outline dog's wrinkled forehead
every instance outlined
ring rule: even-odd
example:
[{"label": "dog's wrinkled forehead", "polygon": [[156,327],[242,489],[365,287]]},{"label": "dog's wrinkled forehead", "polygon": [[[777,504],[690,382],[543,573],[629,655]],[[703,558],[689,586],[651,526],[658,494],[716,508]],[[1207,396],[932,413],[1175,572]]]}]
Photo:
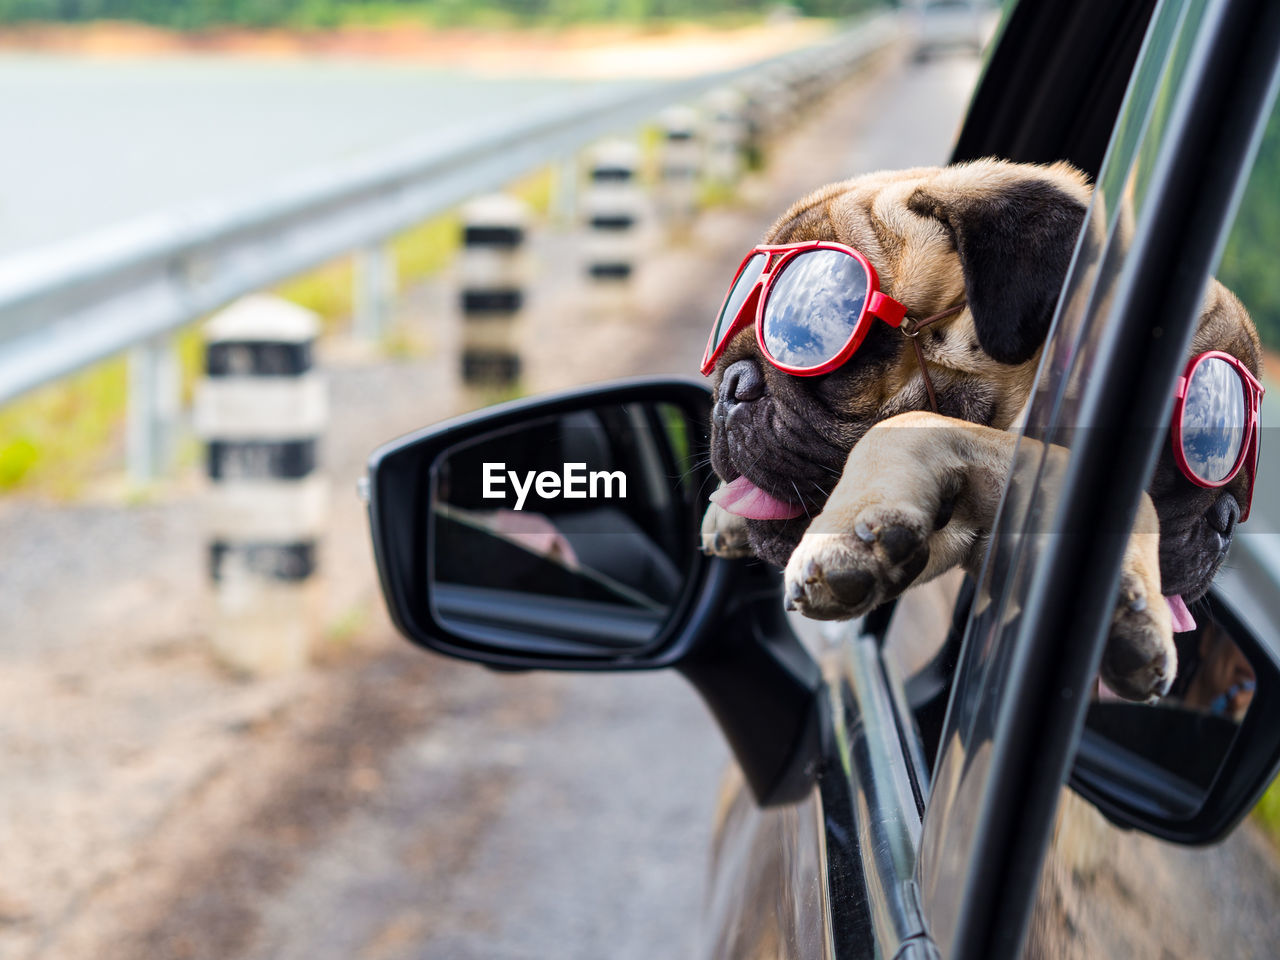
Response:
[{"label": "dog's wrinkled forehead", "polygon": [[793,207],[773,225],[763,242],[780,244],[829,239],[858,249],[873,264],[884,291],[906,305],[912,314],[921,316],[936,313],[963,295],[964,279],[954,239],[940,219],[911,210],[909,204],[914,193],[941,171],[937,167],[918,170],[872,174],[825,188]]}]

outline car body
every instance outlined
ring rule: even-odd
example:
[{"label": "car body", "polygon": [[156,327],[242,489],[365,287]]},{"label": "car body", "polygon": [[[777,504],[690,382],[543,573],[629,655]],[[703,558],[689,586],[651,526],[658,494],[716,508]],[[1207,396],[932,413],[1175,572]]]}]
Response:
[{"label": "car body", "polygon": [[[1159,452],[1203,286],[1222,252],[1274,99],[1280,48],[1280,8],[1266,0],[1143,0],[1130,4],[1022,0],[1008,9],[952,159],[995,155],[1029,163],[1068,159],[1095,178],[1097,194],[1060,301],[1027,420],[1027,435],[1071,444],[1071,470],[1060,489],[1038,486],[1036,456],[1019,457],[982,574],[914,589],[862,619],[809,632],[782,613],[778,573],[760,564],[672,554],[686,587],[656,603],[652,589],[624,616],[609,613],[600,593],[563,593],[561,585],[474,594],[465,617],[442,600],[449,556],[435,550],[452,456],[491,441],[518,463],[520,432],[556,417],[578,417],[592,444],[611,438],[633,453],[668,438],[662,466],[694,455],[708,402],[704,385],[658,380],[599,387],[482,412],[389,444],[371,459],[371,521],[384,589],[399,629],[423,647],[498,667],[612,670],[675,668],[699,689],[739,761],[718,806],[708,917],[710,956],[965,958],[1134,955],[1155,947],[1171,901],[1145,902],[1143,889],[1109,890],[1085,877],[1126,877],[1106,851],[1133,851],[1129,869],[1165,862],[1167,843],[1204,844],[1228,836],[1280,767],[1280,604],[1277,556],[1268,539],[1240,546],[1205,611],[1246,653],[1258,679],[1254,699],[1203,791],[1181,807],[1174,776],[1135,777],[1144,762],[1098,732],[1092,696],[1130,522]],[[1182,873],[1204,910],[1234,917],[1207,937],[1230,956],[1272,936],[1280,871],[1267,864],[1253,874],[1213,857],[1205,852],[1218,885]],[[655,489],[614,531],[660,514],[693,534],[701,507],[698,467],[690,467],[668,496]],[[1113,422],[1120,410],[1127,429],[1072,429]],[[1035,536],[1077,528],[1090,536]],[[638,588],[610,580],[615,595]],[[679,543],[671,529],[652,536]]]}]

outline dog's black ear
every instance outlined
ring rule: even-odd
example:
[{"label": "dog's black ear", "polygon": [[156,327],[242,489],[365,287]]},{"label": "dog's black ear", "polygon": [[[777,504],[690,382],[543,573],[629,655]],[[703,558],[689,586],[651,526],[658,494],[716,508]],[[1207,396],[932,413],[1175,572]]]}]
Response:
[{"label": "dog's black ear", "polygon": [[915,190],[907,201],[910,212],[942,221],[951,235],[960,259],[969,305],[980,344],[986,353],[1001,363],[1014,364],[1029,360],[1044,341],[1085,214],[1088,191],[1083,175],[1065,163],[1039,168],[996,161],[979,161],[946,169],[935,179]]}]

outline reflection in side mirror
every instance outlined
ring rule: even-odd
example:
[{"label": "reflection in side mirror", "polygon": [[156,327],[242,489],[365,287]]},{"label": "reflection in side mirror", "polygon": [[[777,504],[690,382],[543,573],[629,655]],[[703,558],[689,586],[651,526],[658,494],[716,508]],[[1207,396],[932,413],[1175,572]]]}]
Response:
[{"label": "reflection in side mirror", "polygon": [[413,641],[451,655],[511,666],[652,666],[681,625],[707,563],[697,550],[700,513],[710,478],[704,446],[709,403],[706,388],[682,381],[658,381],[601,388],[489,410],[397,441],[376,452],[370,463],[370,511],[383,590],[398,626]]},{"label": "reflection in side mirror", "polygon": [[1196,630],[1177,635],[1179,672],[1170,693],[1153,704],[1132,703],[1111,695],[1101,683],[1089,707],[1077,765],[1082,770],[1104,770],[1115,781],[1128,778],[1135,787],[1133,802],[1170,816],[1192,817],[1200,808],[1229,753],[1256,691],[1256,676],[1251,665],[1222,624],[1209,617],[1202,617]]},{"label": "reflection in side mirror", "polygon": [[686,501],[694,492],[687,483],[690,455],[684,414],[674,405],[637,402],[550,416],[480,436],[444,451],[432,467],[428,534],[430,589],[439,621],[450,631],[482,642],[585,655],[642,650],[656,639],[680,597],[695,554]]},{"label": "reflection in side mirror", "polygon": [[1274,652],[1251,633],[1219,595],[1211,593],[1197,617],[1198,629],[1177,635],[1179,672],[1167,697],[1148,705],[1116,699],[1101,685],[1091,701],[1070,784],[1113,820],[1177,842],[1202,843],[1217,839],[1245,813],[1274,773],[1280,750],[1280,733],[1274,724],[1280,712],[1280,669]]}]

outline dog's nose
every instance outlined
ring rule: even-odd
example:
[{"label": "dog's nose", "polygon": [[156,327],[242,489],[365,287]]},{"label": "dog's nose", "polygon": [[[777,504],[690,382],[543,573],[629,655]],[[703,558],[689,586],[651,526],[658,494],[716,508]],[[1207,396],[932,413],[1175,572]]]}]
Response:
[{"label": "dog's nose", "polygon": [[720,387],[719,398],[724,403],[738,403],[756,400],[765,394],[765,382],[763,374],[758,365],[753,360],[739,360],[728,367],[725,371]]},{"label": "dog's nose", "polygon": [[1224,538],[1230,538],[1235,525],[1239,521],[1240,508],[1235,497],[1230,494],[1222,494],[1205,513],[1205,517],[1211,528],[1217,532]]}]

